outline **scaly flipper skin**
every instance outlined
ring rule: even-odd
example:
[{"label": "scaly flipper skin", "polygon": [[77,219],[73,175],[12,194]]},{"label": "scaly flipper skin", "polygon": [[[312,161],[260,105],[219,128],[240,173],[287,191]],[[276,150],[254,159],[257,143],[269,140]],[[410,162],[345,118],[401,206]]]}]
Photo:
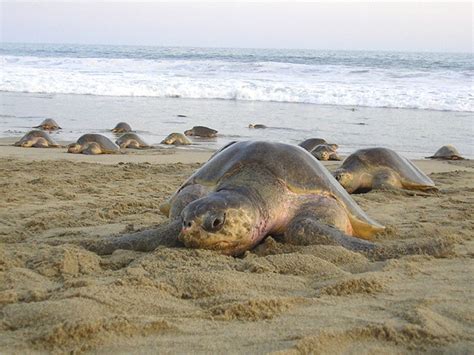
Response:
[{"label": "scaly flipper skin", "polygon": [[350,250],[360,252],[369,252],[373,251],[377,248],[376,244],[354,237],[345,234],[332,226],[326,225],[313,218],[307,217],[300,218],[297,218],[290,223],[284,235],[284,241],[293,244],[305,245],[316,244],[323,244],[340,245]]},{"label": "scaly flipper skin", "polygon": [[81,243],[83,247],[100,255],[112,254],[114,251],[119,249],[146,252],[152,251],[159,246],[174,247],[182,246],[178,239],[178,236],[181,230],[182,223],[179,219],[174,221],[160,225],[156,229],[152,229],[128,234],[124,234],[116,237],[110,237],[100,241],[96,241]]},{"label": "scaly flipper skin", "polygon": [[400,182],[400,178],[395,172],[388,170],[377,173],[373,178],[372,187],[374,189],[386,190],[395,189],[402,189],[403,187]]},{"label": "scaly flipper skin", "polygon": [[357,251],[368,251],[375,248],[375,244],[350,235],[354,233],[351,222],[343,205],[334,198],[319,196],[315,196],[307,202],[302,204],[285,231],[285,239],[291,243],[304,244],[333,244],[340,245],[350,250]]}]

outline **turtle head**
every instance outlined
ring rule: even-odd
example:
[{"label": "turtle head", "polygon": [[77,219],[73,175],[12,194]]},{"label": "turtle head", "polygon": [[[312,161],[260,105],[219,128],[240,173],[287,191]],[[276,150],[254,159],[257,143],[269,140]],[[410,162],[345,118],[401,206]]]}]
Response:
[{"label": "turtle head", "polygon": [[315,157],[319,160],[324,161],[328,161],[330,157],[330,153],[327,151],[321,151],[316,153],[315,152]]},{"label": "turtle head", "polygon": [[347,192],[351,193],[357,190],[358,187],[356,181],[355,181],[353,173],[350,172],[343,169],[337,169],[333,174],[335,178],[344,188]]},{"label": "turtle head", "polygon": [[82,145],[81,145],[77,143],[73,143],[68,145],[68,153],[80,153],[82,149]]},{"label": "turtle head", "polygon": [[179,238],[187,247],[216,250],[228,255],[237,255],[253,247],[263,236],[258,210],[246,194],[228,190],[221,190],[194,201],[185,207],[181,213],[182,229]]}]

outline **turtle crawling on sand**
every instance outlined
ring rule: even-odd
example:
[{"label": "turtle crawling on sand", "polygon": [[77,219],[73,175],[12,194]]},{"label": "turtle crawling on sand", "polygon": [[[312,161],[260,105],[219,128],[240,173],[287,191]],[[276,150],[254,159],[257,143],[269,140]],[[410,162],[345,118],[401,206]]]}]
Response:
[{"label": "turtle crawling on sand", "polygon": [[61,129],[61,127],[57,124],[55,120],[51,119],[46,119],[39,125],[32,128],[39,128],[45,130],[51,131]]},{"label": "turtle crawling on sand", "polygon": [[212,138],[217,136],[218,131],[204,126],[194,126],[193,128],[185,131],[184,134],[187,136],[196,136],[208,138]]},{"label": "turtle crawling on sand", "polygon": [[108,138],[102,135],[98,134],[84,134],[78,139],[76,143],[73,143],[68,146],[68,153],[73,153],[80,154],[78,153],[94,155],[99,154],[112,154],[120,152],[119,147]]},{"label": "turtle crawling on sand", "polygon": [[428,159],[432,159],[453,160],[462,160],[466,159],[462,157],[456,148],[452,145],[447,145],[443,146],[439,149],[436,152],[433,156],[425,157]]},{"label": "turtle crawling on sand", "polygon": [[24,147],[47,148],[55,148],[61,146],[53,140],[48,133],[38,130],[32,130],[26,134],[18,141],[14,143],[14,146]]},{"label": "turtle crawling on sand", "polygon": [[281,236],[282,240],[294,244],[337,244],[349,249],[363,253],[374,260],[384,260],[409,254],[427,253],[431,255],[444,257],[452,253],[454,244],[443,240],[417,241],[400,245],[379,245],[362,239],[369,239],[375,234],[384,230],[383,226],[369,218],[348,194],[316,159],[303,149],[293,145],[258,141],[230,143],[217,152],[178,189],[168,202],[160,206],[160,210],[169,217],[169,221],[155,228],[94,241],[85,241],[80,245],[99,254],[110,254],[119,249],[142,251],[151,251],[160,246],[175,247],[182,246],[215,250],[228,255],[239,255],[255,246],[268,235]]},{"label": "turtle crawling on sand", "polygon": [[111,131],[114,133],[124,133],[131,132],[132,130],[131,126],[128,123],[124,122],[119,122]]},{"label": "turtle crawling on sand", "polygon": [[187,137],[181,133],[170,133],[162,142],[161,140],[161,144],[172,145],[190,145],[191,143]]},{"label": "turtle crawling on sand", "polygon": [[125,133],[117,139],[115,143],[121,148],[138,149],[144,149],[151,148],[151,146],[146,143],[143,139],[136,134],[134,133]]},{"label": "turtle crawling on sand", "polygon": [[300,143],[299,146],[303,148],[309,152],[315,157],[319,160],[325,161],[330,160],[337,160],[337,161],[341,160],[336,151],[338,148],[338,144],[331,144],[327,143],[325,139],[319,138],[310,138]]},{"label": "turtle crawling on sand", "polygon": [[301,147],[310,152],[311,151],[317,146],[323,144],[327,144],[327,142],[325,139],[319,138],[309,138],[311,139],[306,139],[306,140],[298,144]]},{"label": "turtle crawling on sand", "polygon": [[313,156],[319,160],[324,161],[332,160],[339,161],[342,159],[339,156],[336,151],[338,145],[334,144],[320,144],[310,151],[310,152]]},{"label": "turtle crawling on sand", "polygon": [[433,181],[427,176],[409,160],[403,157],[394,151],[387,148],[371,148],[359,150],[347,157],[342,164],[333,174],[337,181],[350,193],[368,192],[373,189],[405,189],[410,190],[433,191],[437,190]]},{"label": "turtle crawling on sand", "polygon": [[304,220],[305,231],[323,239],[331,239],[349,248],[357,250],[369,248],[371,244],[357,238],[370,239],[373,235],[383,230],[383,226],[369,218],[321,164],[305,150],[289,144],[256,141],[232,142],[215,155],[186,181],[160,210],[172,220],[178,220],[183,224],[178,239],[188,247],[218,250],[227,255],[237,255],[254,247],[267,235],[280,235],[285,234],[287,239],[291,239]]}]

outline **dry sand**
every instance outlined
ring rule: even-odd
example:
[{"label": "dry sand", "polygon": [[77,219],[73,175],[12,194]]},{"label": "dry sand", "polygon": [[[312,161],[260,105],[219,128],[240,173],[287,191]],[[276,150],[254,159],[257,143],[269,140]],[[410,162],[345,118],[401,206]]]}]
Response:
[{"label": "dry sand", "polygon": [[[0,145],[0,348],[2,353],[47,352],[134,353],[275,353],[282,354],[313,353],[471,353],[474,346],[474,232],[474,164],[470,161],[452,162],[422,161],[416,162],[440,187],[440,194],[425,196],[408,196],[391,192],[373,192],[355,196],[356,201],[373,217],[389,227],[389,232],[376,238],[378,243],[407,243],[412,239],[446,238],[456,243],[454,254],[445,258],[417,255],[376,262],[337,246],[288,246],[270,238],[254,250],[239,258],[223,256],[210,251],[160,247],[153,252],[145,253],[119,250],[108,256],[99,256],[71,243],[78,240],[89,240],[159,224],[166,221],[157,208],[210,154],[171,150],[98,157],[65,154],[63,149],[14,148]],[[61,241],[61,245],[51,246],[50,241]]]}]

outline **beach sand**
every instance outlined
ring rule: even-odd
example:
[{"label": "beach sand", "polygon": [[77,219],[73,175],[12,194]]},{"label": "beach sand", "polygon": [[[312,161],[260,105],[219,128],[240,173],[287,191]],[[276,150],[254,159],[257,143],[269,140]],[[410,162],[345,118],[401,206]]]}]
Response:
[{"label": "beach sand", "polygon": [[[64,149],[30,149],[7,146],[8,141],[2,139],[0,149],[0,346],[2,353],[48,352],[133,353],[261,353],[293,354],[304,353],[399,353],[427,351],[433,353],[470,353],[474,347],[474,232],[474,165],[472,161],[443,162],[437,161],[415,161],[440,187],[440,193],[426,196],[408,196],[392,192],[371,192],[353,197],[369,215],[388,227],[388,232],[375,238],[379,244],[404,244],[414,240],[445,239],[455,244],[454,252],[442,259],[419,254],[385,261],[374,261],[338,246],[293,246],[282,244],[270,237],[254,250],[239,258],[223,256],[211,251],[161,247],[148,253],[119,250],[108,256],[100,256],[74,244],[79,240],[90,241],[117,234],[155,226],[166,221],[157,209],[194,170],[210,156],[210,152],[159,149],[118,155],[90,156],[66,154]],[[333,170],[340,162],[331,162],[328,167]]]}]

